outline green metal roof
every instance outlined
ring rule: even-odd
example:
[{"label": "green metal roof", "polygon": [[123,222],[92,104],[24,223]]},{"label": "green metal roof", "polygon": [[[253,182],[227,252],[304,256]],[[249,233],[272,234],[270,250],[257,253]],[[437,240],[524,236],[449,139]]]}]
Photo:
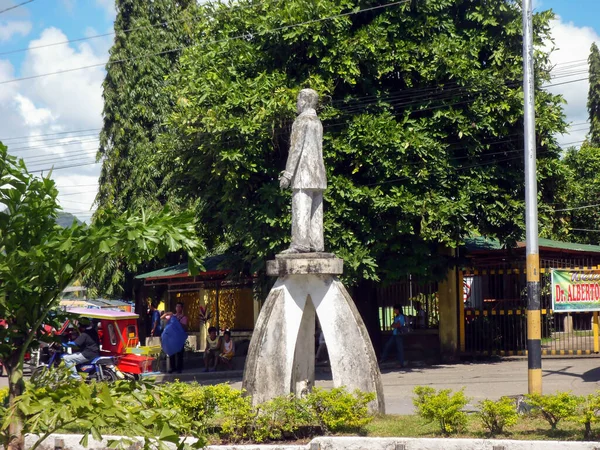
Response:
[{"label": "green metal roof", "polygon": [[[180,276],[188,274],[188,264],[186,263],[176,265],[153,271],[135,276],[135,279],[162,278],[166,278]],[[204,259],[203,263],[204,271],[200,273],[214,272],[218,270],[227,270],[220,267],[225,258],[225,255],[215,255]]]},{"label": "green metal roof", "polygon": [[481,236],[473,236],[465,239],[465,246],[467,250],[471,251],[494,250],[501,250],[503,247],[500,242],[496,239],[488,238]]},{"label": "green metal roof", "polygon": [[[594,245],[565,242],[543,238],[539,238],[538,242],[540,248],[545,248],[591,253],[600,253],[600,246]],[[465,246],[468,251],[500,250],[507,248],[496,239],[488,238],[480,236],[474,236],[465,239]],[[516,248],[522,248],[526,246],[525,241],[517,242]]]},{"label": "green metal roof", "polygon": [[[543,238],[539,238],[539,246],[543,247],[575,251],[593,253],[600,253],[600,246],[596,245],[574,243],[570,243],[558,241]],[[523,241],[523,247],[525,244]]]}]

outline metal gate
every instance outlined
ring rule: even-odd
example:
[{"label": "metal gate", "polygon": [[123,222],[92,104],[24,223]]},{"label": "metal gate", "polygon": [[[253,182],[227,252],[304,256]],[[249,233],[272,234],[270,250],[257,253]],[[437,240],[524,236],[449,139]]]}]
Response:
[{"label": "metal gate", "polygon": [[[521,266],[504,268],[487,268],[479,270],[466,270],[461,272],[459,282],[463,287],[463,299],[459,303],[459,339],[461,352],[465,354],[480,355],[525,355],[527,351],[527,330],[526,307],[527,303],[526,274]],[[600,351],[598,320],[598,312],[558,313],[552,311],[550,272],[549,266],[557,268],[567,266],[565,261],[546,261],[541,271],[542,355],[589,355]],[[590,269],[593,267],[578,267],[574,269]]]}]

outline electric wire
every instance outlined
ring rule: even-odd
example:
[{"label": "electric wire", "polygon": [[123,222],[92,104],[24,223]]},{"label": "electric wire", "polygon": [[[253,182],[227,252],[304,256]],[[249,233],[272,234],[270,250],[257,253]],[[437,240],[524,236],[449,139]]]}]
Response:
[{"label": "electric wire", "polygon": [[[192,48],[201,45],[224,42],[232,40],[248,39],[249,31],[239,35],[202,43],[186,46],[182,46],[172,49],[126,58],[78,67],[60,70],[48,73],[40,74],[0,81],[0,85],[28,80],[40,78],[48,76],[61,74],[98,67],[123,63],[142,59],[153,56],[160,56],[181,51],[188,48]],[[412,0],[397,0],[397,1],[353,11],[338,14],[288,25],[278,27],[268,30],[264,30],[263,33],[271,33],[281,31],[334,19],[358,14],[407,3]]]},{"label": "electric wire", "polygon": [[28,0],[23,2],[1,10],[0,9],[0,14],[4,13],[8,11],[16,9],[34,1],[35,0]]}]

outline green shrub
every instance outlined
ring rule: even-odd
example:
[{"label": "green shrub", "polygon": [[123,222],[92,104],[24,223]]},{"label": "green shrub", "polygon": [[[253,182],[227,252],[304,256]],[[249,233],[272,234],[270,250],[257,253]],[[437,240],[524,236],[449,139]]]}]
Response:
[{"label": "green shrub", "polygon": [[[2,423],[3,438],[8,439],[8,426],[18,413],[24,420],[24,432],[38,435],[40,439],[33,445],[31,450],[38,448],[50,434],[64,432],[83,432],[83,437],[80,443],[86,448],[90,435],[97,439],[102,439],[102,433],[108,431],[112,434],[127,436],[141,436],[145,441],[145,445],[151,447],[166,448],[165,442],[174,443],[179,450],[186,448],[202,448],[206,442],[203,429],[195,422],[162,403],[160,390],[147,382],[137,382],[121,381],[114,383],[82,383],[70,378],[70,372],[61,367],[48,375],[52,381],[51,385],[27,383],[25,392],[17,398],[13,407],[8,412]],[[197,437],[197,443],[192,446],[185,444],[181,437]],[[120,442],[113,443],[127,446],[133,443],[133,439],[125,438]]]},{"label": "green shrub", "polygon": [[422,386],[418,386],[413,390],[416,395],[413,401],[419,416],[430,422],[437,422],[443,434],[449,434],[458,431],[463,428],[467,421],[467,417],[466,413],[462,411],[467,404],[469,400],[464,394],[464,388],[450,396],[451,390],[447,389],[438,391],[430,387]]},{"label": "green shrub", "polygon": [[250,426],[254,419],[256,413],[251,403],[251,398],[244,395],[244,392],[232,388],[228,385],[223,384],[219,385],[206,387],[207,391],[207,397],[208,413],[214,412],[215,422],[220,424],[221,428],[221,432],[223,436],[234,442],[249,438],[251,434]]},{"label": "green shrub", "polygon": [[484,426],[489,432],[493,436],[504,432],[505,427],[509,427],[515,425],[518,420],[518,416],[515,403],[512,399],[504,397],[497,401],[485,400],[479,403],[480,409],[478,415],[482,421]]},{"label": "green shrub", "polygon": [[591,394],[586,397],[580,397],[579,401],[580,405],[577,417],[578,422],[584,425],[584,436],[585,440],[592,440],[593,436],[592,435],[591,425],[599,420],[598,414],[600,413],[600,396],[598,392],[595,394]]},{"label": "green shrub", "polygon": [[290,437],[298,439],[298,430],[303,427],[309,428],[313,422],[312,421],[313,416],[306,401],[299,399],[294,395],[290,395],[286,397],[279,397],[257,406],[255,420],[252,426],[252,437],[257,442],[262,442],[270,440],[279,440]]},{"label": "green shrub", "polygon": [[556,430],[558,423],[562,420],[567,420],[576,417],[578,407],[581,401],[581,399],[573,395],[569,392],[560,392],[552,395],[530,394],[526,396],[528,402],[532,408],[532,412],[540,414],[550,425],[552,430]]},{"label": "green shrub", "polygon": [[376,397],[374,393],[365,393],[357,390],[353,393],[348,393],[344,387],[327,390],[315,388],[308,394],[305,400],[309,406],[316,421],[322,429],[325,434],[342,431],[359,431],[373,419],[368,413],[368,404],[373,401]]}]

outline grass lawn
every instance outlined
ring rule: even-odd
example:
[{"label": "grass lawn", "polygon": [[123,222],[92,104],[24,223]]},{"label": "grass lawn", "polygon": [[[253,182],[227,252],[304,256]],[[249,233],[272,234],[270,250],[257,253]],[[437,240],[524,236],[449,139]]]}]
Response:
[{"label": "grass lawn", "polygon": [[[550,425],[544,420],[540,418],[521,416],[518,423],[514,426],[509,428],[506,433],[495,437],[499,439],[579,441],[583,441],[583,425],[573,422],[560,421],[558,425],[558,429],[554,431],[550,430]],[[372,437],[414,437],[419,438],[428,437],[435,438],[444,437],[435,423],[428,423],[417,416],[401,416],[387,415],[375,418],[366,428],[366,435]],[[453,434],[449,437],[464,438],[485,438],[489,437],[478,418],[474,415],[469,415],[469,420],[464,432]],[[593,429],[595,439],[600,438],[600,426]]]}]

